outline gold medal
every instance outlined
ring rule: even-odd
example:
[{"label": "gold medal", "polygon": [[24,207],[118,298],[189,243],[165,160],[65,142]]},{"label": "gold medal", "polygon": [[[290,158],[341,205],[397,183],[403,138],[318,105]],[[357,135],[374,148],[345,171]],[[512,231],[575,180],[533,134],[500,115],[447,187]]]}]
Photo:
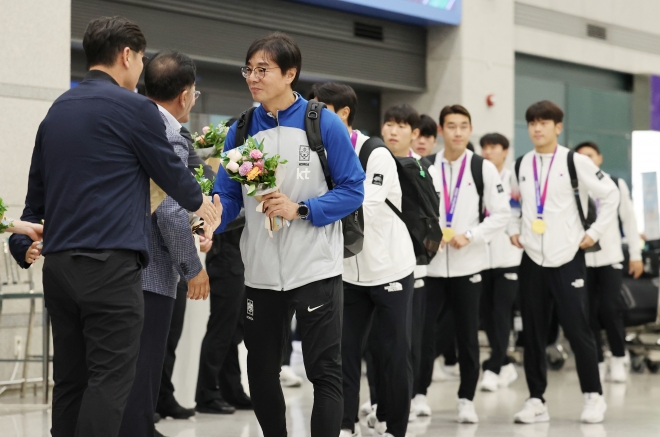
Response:
[{"label": "gold medal", "polygon": [[454,229],[450,228],[446,228],[442,230],[443,236],[443,240],[447,243],[449,243],[454,237],[455,233]]},{"label": "gold medal", "polygon": [[532,229],[535,233],[540,235],[545,233],[546,228],[546,224],[544,220],[542,219],[536,219],[532,221]]}]

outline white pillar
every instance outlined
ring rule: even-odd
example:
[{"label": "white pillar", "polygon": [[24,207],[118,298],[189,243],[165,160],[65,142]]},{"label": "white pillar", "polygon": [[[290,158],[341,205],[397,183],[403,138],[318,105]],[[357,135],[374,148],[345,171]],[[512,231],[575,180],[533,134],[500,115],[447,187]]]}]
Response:
[{"label": "white pillar", "polygon": [[[391,92],[383,93],[382,110],[399,103],[410,103],[421,113],[427,113],[437,121],[440,111],[445,105],[460,104],[466,107],[472,115],[474,131],[472,141],[476,146],[483,133],[500,132],[512,140],[514,128],[514,0],[470,0],[462,3],[463,13],[461,26],[437,26],[428,28],[427,45],[427,92],[419,94]],[[491,93],[495,98],[495,106],[487,107],[486,98]]]}]

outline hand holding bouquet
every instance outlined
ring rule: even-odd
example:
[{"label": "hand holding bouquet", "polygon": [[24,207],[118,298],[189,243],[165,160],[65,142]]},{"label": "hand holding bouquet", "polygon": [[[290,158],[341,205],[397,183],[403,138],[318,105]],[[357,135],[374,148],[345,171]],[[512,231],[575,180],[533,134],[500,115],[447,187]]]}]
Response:
[{"label": "hand holding bouquet", "polygon": [[223,122],[214,127],[212,123],[202,129],[202,134],[195,133],[193,145],[201,159],[205,160],[209,158],[218,158],[223,151],[226,137],[229,127]]},{"label": "hand holding bouquet", "polygon": [[[220,155],[221,162],[231,179],[238,182],[246,187],[248,196],[254,196],[259,203],[256,211],[263,212],[263,204],[262,197],[271,193],[278,192],[284,178],[286,160],[281,160],[279,155],[268,157],[263,151],[263,141],[259,143],[254,137],[248,137],[247,141],[242,145]],[[283,225],[283,220],[280,216],[270,219],[266,217],[265,226],[270,232],[279,230]]]}]

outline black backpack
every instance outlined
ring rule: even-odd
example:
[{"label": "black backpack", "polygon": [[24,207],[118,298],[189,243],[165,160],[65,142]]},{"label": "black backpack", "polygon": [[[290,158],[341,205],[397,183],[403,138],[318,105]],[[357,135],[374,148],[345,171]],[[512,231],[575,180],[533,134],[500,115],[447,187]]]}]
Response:
[{"label": "black backpack", "polygon": [[[588,199],[588,208],[587,215],[585,216],[579,193],[579,182],[575,165],[574,159],[575,151],[569,150],[567,158],[567,164],[571,181],[571,185],[573,189],[574,197],[582,226],[586,232],[596,220],[597,216],[596,205],[594,201],[590,196]],[[516,160],[515,167],[516,180],[519,182],[519,173],[523,155]],[[594,245],[586,249],[585,252],[595,252],[601,250],[600,244],[597,241]]]},{"label": "black backpack", "polygon": [[[334,184],[332,181],[326,154],[321,135],[320,120],[322,109],[325,108],[325,104],[315,101],[309,101],[306,109],[305,126],[306,133],[310,149],[314,151],[318,154],[323,171],[329,190],[333,190]],[[344,258],[349,258],[356,255],[362,251],[364,236],[364,217],[361,205],[357,210],[342,219],[342,228],[344,239]],[[237,144],[241,144],[246,140],[248,127],[253,113],[256,108],[254,106],[241,114],[237,123],[236,137]]]},{"label": "black backpack", "polygon": [[[484,158],[474,152],[470,164],[471,171],[477,192],[479,201],[478,200],[479,222],[481,223],[485,218],[485,211],[483,201],[484,190],[483,167]],[[437,158],[437,154],[432,154],[426,158],[434,165]]]},{"label": "black backpack", "polygon": [[[402,207],[401,211],[387,198],[385,202],[392,210],[405,224],[409,232],[413,245],[418,265],[428,265],[436,254],[439,249],[442,238],[442,233],[439,223],[439,199],[428,171],[432,164],[426,157],[419,160],[412,157],[395,157],[399,179],[402,191]],[[368,158],[376,148],[387,147],[380,138],[372,137],[362,145],[359,155],[360,161],[366,172]]]}]

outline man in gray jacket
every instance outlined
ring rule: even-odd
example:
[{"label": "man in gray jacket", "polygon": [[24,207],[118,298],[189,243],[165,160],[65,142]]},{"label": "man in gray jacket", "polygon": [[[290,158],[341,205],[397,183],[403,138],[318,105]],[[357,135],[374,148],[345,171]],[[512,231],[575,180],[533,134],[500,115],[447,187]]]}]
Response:
[{"label": "man in gray jacket", "polygon": [[[152,215],[152,231],[150,247],[151,262],[142,274],[145,311],[144,325],[142,333],[135,380],[130,393],[120,432],[121,437],[151,437],[159,435],[154,427],[154,414],[159,390],[167,339],[176,296],[176,287],[180,277],[186,280],[189,286],[188,297],[192,299],[206,298],[210,290],[208,276],[202,267],[191,231],[188,212],[168,195]],[[198,94],[195,90],[196,69],[192,59],[175,51],[156,55],[145,69],[146,95],[156,102],[161,113],[167,137],[177,154],[187,166],[189,145],[179,132],[181,126],[177,119],[185,122]]]}]

